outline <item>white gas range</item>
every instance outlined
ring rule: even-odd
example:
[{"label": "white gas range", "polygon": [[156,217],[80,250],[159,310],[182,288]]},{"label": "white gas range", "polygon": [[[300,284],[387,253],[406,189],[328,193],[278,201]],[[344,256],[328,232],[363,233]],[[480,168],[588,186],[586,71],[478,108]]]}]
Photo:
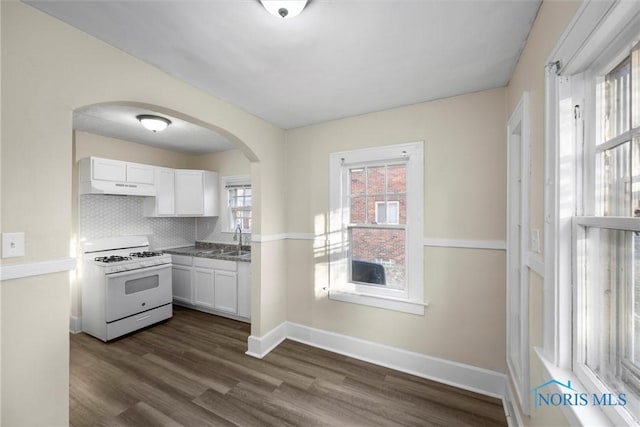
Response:
[{"label": "white gas range", "polygon": [[149,242],[146,236],[124,236],[87,241],[83,243],[82,284],[82,330],[104,341],[110,340],[155,323],[172,317],[171,255],[157,252],[149,252]]}]

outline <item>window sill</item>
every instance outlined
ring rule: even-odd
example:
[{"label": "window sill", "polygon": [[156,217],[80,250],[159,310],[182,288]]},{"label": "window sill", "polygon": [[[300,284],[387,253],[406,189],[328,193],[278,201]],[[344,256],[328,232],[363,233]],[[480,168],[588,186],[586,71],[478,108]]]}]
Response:
[{"label": "window sill", "polygon": [[329,299],[334,300],[381,308],[396,311],[419,315],[424,315],[425,309],[428,303],[417,301],[402,300],[381,296],[374,296],[336,290],[329,290]]},{"label": "window sill", "polygon": [[[559,407],[570,425],[585,426],[607,426],[614,425],[612,422],[598,406],[589,405],[583,406],[578,406],[564,405]],[[556,366],[543,355],[543,350],[538,347],[534,347],[535,352],[543,367],[543,381],[556,380],[564,383],[570,380],[574,389],[581,390],[587,390],[573,372]],[[565,392],[556,384],[550,384],[549,386],[554,392],[561,393]],[[532,415],[538,409],[532,408]]]}]

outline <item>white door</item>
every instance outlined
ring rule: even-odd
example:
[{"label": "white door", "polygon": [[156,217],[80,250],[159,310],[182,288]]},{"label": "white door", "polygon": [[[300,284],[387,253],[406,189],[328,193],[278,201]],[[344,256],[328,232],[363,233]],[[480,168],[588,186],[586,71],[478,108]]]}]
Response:
[{"label": "white door", "polygon": [[200,306],[212,309],[214,308],[214,269],[194,268],[193,272],[194,288],[194,303],[196,306]]},{"label": "white door", "polygon": [[227,271],[215,270],[214,275],[215,276],[214,283],[214,308],[217,310],[233,313],[237,313],[237,273]]},{"label": "white door", "polygon": [[204,188],[203,171],[189,170],[175,170],[175,193],[176,215],[204,215]]}]

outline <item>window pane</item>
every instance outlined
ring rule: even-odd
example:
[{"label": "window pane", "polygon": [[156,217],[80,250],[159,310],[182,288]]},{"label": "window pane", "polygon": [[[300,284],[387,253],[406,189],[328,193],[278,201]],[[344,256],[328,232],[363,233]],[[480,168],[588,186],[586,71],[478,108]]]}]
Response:
[{"label": "window pane", "polygon": [[366,223],[366,197],[362,196],[358,196],[351,199],[351,208],[350,212],[351,216],[350,222],[356,224],[362,224]]},{"label": "window pane", "polygon": [[377,285],[382,285],[394,289],[405,289],[405,250],[406,234],[404,229],[394,229],[355,227],[350,229],[351,280],[355,282]]},{"label": "window pane", "polygon": [[640,236],[630,231],[600,229],[588,228],[586,264],[588,273],[584,288],[585,296],[585,363],[602,381],[612,387],[615,392],[640,397],[640,305],[638,299],[640,295]]},{"label": "window pane", "polygon": [[[384,207],[385,199],[385,195],[380,195],[378,196],[371,196],[367,198],[367,214],[369,219],[370,219],[369,223],[373,223],[386,224],[386,211]],[[376,208],[380,205],[380,209],[377,212]],[[379,217],[376,215],[378,214],[382,215]]]},{"label": "window pane", "polygon": [[350,169],[350,181],[351,183],[350,188],[350,192],[352,196],[363,195],[365,194],[365,176],[364,169],[360,168],[361,169]]},{"label": "window pane", "polygon": [[385,169],[384,165],[379,167],[367,167],[367,193],[370,195],[381,194],[385,193]]},{"label": "window pane", "polygon": [[388,166],[387,173],[387,193],[389,194],[406,193],[406,165],[394,165]]},{"label": "window pane", "polygon": [[604,151],[598,154],[598,164],[600,179],[600,190],[601,194],[602,214],[606,216],[631,216],[630,171],[631,164],[630,151],[630,143],[628,142],[612,149]]},{"label": "window pane", "polygon": [[605,138],[608,140],[629,130],[630,118],[630,104],[631,62],[628,58],[605,77]]}]

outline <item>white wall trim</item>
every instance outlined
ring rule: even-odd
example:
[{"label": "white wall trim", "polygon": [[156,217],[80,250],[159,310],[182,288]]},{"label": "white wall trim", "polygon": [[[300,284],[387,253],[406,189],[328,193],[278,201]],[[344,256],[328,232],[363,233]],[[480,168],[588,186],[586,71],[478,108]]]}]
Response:
[{"label": "white wall trim", "polygon": [[460,248],[480,249],[499,250],[506,250],[506,241],[502,240],[471,240],[455,239],[433,238],[424,238],[424,246],[437,247]]},{"label": "white wall trim", "polygon": [[262,358],[286,338],[309,345],[424,378],[493,397],[502,398],[506,392],[506,376],[501,373],[460,363],[405,350],[332,332],[317,329],[291,322],[284,322],[262,337],[249,337],[248,343],[249,349],[246,354],[256,357]]},{"label": "white wall trim", "polygon": [[74,270],[76,267],[76,259],[69,257],[67,258],[61,258],[29,263],[0,266],[0,280],[2,281],[22,278]]},{"label": "white wall trim", "polygon": [[540,277],[544,278],[545,272],[545,266],[544,262],[537,257],[533,252],[528,252],[527,267],[532,271],[539,275]]},{"label": "white wall trim", "polygon": [[266,234],[268,235],[254,234],[252,236],[252,241],[261,242],[268,242],[282,240],[315,240],[316,235],[312,233],[279,233],[275,234]]},{"label": "white wall trim", "polygon": [[[482,240],[460,239],[430,238],[426,238],[422,241],[424,246],[433,247],[460,248],[478,249],[499,250],[506,250],[506,240]],[[318,237],[312,233],[278,233],[276,234],[252,234],[252,241],[259,242],[269,242],[281,240],[314,240]]]},{"label": "white wall trim", "polygon": [[248,349],[246,353],[247,355],[261,359],[265,356],[287,338],[287,329],[286,322],[283,322],[263,336],[259,337],[252,335],[248,338]]}]

